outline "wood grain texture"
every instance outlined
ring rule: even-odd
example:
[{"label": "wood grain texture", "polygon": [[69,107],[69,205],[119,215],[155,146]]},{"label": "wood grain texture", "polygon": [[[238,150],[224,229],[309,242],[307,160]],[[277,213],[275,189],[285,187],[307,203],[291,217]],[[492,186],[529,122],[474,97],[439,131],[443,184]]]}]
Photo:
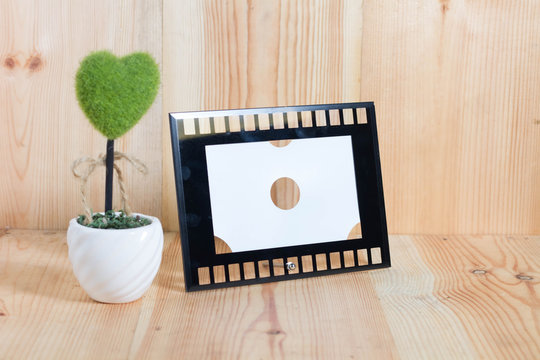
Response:
[{"label": "wood grain texture", "polygon": [[[540,299],[538,292],[540,285],[540,244],[538,237],[482,236],[455,237],[445,240],[435,236],[414,238],[416,248],[434,277],[435,298],[444,304],[458,317],[466,332],[472,337],[482,334],[483,342],[476,345],[477,350],[487,358],[510,358],[531,359],[538,358],[540,354]],[[453,256],[448,257],[448,240],[452,243]],[[523,346],[516,348],[508,344],[519,341]],[[494,343],[501,344],[496,347],[489,345]],[[524,308],[523,303],[531,306]]]},{"label": "wood grain texture", "polygon": [[[139,125],[118,141],[118,149],[139,157],[150,165],[150,173],[145,179],[125,164],[133,210],[161,217],[165,228],[178,229],[175,191],[167,113],[175,111],[374,100],[376,105],[389,232],[396,233],[540,233],[540,46],[540,4],[536,0],[503,1],[436,0],[407,2],[384,0],[216,1],[172,0],[74,3],[66,0],[39,2],[7,0],[0,2],[0,123],[4,137],[0,144],[0,226],[24,228],[66,228],[68,219],[81,211],[77,182],[70,175],[69,164],[82,155],[96,156],[104,151],[105,139],[90,127],[78,108],[73,89],[73,77],[81,58],[92,50],[107,48],[121,55],[136,50],[149,51],[163,66],[163,93]],[[102,208],[104,170],[99,170],[92,180],[89,193],[95,210]]]},{"label": "wood grain texture", "polygon": [[361,97],[376,101],[383,173],[390,231],[404,233],[537,233],[540,229],[540,127],[538,121],[540,114],[540,49],[537,45],[540,38],[540,3],[536,1],[465,1],[451,0],[412,2],[364,1],[364,21],[361,64],[362,72]]},{"label": "wood grain texture", "polygon": [[[540,21],[540,4],[535,0],[505,1],[474,1],[454,0],[399,2],[387,0],[341,1],[180,1],[164,0],[164,113],[175,111],[373,100],[376,105],[389,232],[397,233],[540,233],[540,101]],[[164,160],[162,213],[165,226],[172,230],[178,227],[169,142],[164,142]],[[168,128],[164,126],[164,139],[169,135]]]},{"label": "wood grain texture", "polygon": [[0,359],[51,358],[288,358],[301,359],[324,358],[372,358],[435,359],[478,358],[501,359],[536,359],[540,357],[540,236],[391,236],[390,241],[393,259],[393,268],[192,293],[184,292],[180,245],[177,233],[167,233],[161,268],[151,288],[142,299],[129,304],[109,305],[93,302],[83,292],[72,273],[68,258],[64,232],[0,231]]},{"label": "wood grain texture", "polygon": [[[0,174],[0,225],[3,227],[65,229],[69,219],[82,212],[79,185],[71,173],[70,164],[81,156],[97,156],[105,151],[106,139],[92,128],[77,105],[74,88],[74,79],[80,60],[92,50],[109,49],[120,56],[136,50],[150,52],[159,63],[161,59],[161,1],[141,1],[133,0],[121,2],[98,1],[74,3],[70,1],[58,0],[43,2],[6,0],[0,2],[0,22],[2,29],[0,36],[0,124],[3,136],[0,142],[0,156],[2,163]],[[162,173],[161,164],[161,94],[156,102],[135,128],[117,141],[116,149],[134,155],[148,164],[149,174],[144,178],[130,166],[119,164],[127,179],[127,188],[132,208],[140,212],[159,216],[161,212],[160,198]],[[100,169],[93,175],[89,189],[91,203],[94,211],[102,211],[104,203],[104,169]]]}]

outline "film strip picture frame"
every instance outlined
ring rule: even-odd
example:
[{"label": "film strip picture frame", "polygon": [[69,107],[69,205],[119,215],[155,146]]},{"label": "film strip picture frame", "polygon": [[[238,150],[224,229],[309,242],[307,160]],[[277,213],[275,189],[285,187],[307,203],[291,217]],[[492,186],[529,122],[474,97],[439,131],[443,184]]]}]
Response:
[{"label": "film strip picture frame", "polygon": [[[389,267],[390,259],[374,104],[369,102],[188,112],[169,113],[185,285],[186,291],[200,290],[277,281]],[[315,182],[314,189],[324,189],[304,195],[302,185],[297,193],[285,184],[286,192],[280,205],[280,193],[256,176],[273,167],[280,169],[282,163],[269,161],[267,142],[277,147],[290,147],[295,155],[284,164],[304,182]],[[276,208],[268,213],[257,211],[259,205],[245,206],[256,201],[258,188],[263,188],[262,194],[272,200]],[[334,236],[332,231],[346,218],[349,224],[355,217],[359,221],[353,228]],[[318,200],[327,208],[328,201],[333,202],[334,210],[322,210],[321,216],[316,212]],[[243,171],[251,180],[238,183],[235,178]],[[227,234],[223,240],[218,235]]]}]

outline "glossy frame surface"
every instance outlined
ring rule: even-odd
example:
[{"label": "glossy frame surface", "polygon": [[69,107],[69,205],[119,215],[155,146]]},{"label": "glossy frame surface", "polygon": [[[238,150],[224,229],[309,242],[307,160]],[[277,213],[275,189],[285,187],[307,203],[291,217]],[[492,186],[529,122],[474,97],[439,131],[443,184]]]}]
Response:
[{"label": "glossy frame surface", "polygon": [[[183,258],[185,287],[189,291],[284,280],[387,267],[391,265],[390,260],[374,104],[370,102],[244,109],[169,113]],[[353,240],[339,239],[329,242],[223,254],[216,254],[214,240],[205,147],[211,145],[280,140],[313,138],[330,136],[351,136],[362,233],[362,238]],[[228,265],[239,265],[239,279],[231,279]],[[208,269],[209,281],[203,285],[199,278],[199,269]],[[261,263],[270,264],[268,276],[262,277],[259,270]],[[247,278],[244,269],[246,265],[253,263],[254,277]],[[276,113],[283,117],[283,127],[276,128],[273,119]],[[361,264],[358,250],[367,250],[367,264]],[[268,116],[268,127],[260,129],[259,116]],[[231,130],[231,117],[239,119],[240,129]],[[380,249],[380,262],[375,263],[372,254],[372,249]],[[217,132],[216,117],[225,122],[223,131]],[[286,266],[291,258],[297,259],[296,268],[292,270]],[[311,258],[312,269],[308,272],[302,260]],[[354,264],[346,267],[345,256],[353,256]],[[317,265],[321,256],[326,259],[326,266],[319,269]],[[217,268],[224,272],[224,277],[218,280],[214,275]],[[331,255],[339,259],[340,266],[335,267],[331,261]],[[194,128],[186,133],[185,121],[190,121]],[[352,121],[345,121],[344,112],[352,112]],[[201,119],[205,119],[208,129],[202,132]],[[331,123],[331,112],[337,115],[338,122]],[[248,129],[247,118],[254,122],[254,128]],[[312,119],[306,127],[306,115]],[[360,110],[365,112],[365,119],[361,119]],[[276,260],[279,267],[283,267],[283,271],[275,268]],[[297,119],[289,119],[296,113]]]}]

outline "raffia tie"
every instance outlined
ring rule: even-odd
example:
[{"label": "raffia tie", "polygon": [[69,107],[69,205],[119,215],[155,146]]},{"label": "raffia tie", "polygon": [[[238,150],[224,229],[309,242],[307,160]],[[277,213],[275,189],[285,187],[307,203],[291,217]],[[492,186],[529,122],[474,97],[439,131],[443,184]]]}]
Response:
[{"label": "raffia tie", "polygon": [[[82,198],[82,202],[87,219],[87,220],[92,218],[92,212],[87,200],[87,185],[88,179],[95,169],[100,166],[106,166],[106,155],[100,154],[98,158],[82,157],[73,162],[71,168],[73,175],[81,180],[81,185],[80,189]],[[135,169],[144,174],[148,174],[148,170],[145,164],[140,160],[134,157],[118,151],[114,151],[114,170],[117,175],[123,210],[129,215],[131,212],[128,202],[128,198],[125,187],[123,175],[121,170],[117,163],[118,160],[126,159],[128,161],[135,167]],[[85,168],[81,169],[79,168],[85,163]]]}]

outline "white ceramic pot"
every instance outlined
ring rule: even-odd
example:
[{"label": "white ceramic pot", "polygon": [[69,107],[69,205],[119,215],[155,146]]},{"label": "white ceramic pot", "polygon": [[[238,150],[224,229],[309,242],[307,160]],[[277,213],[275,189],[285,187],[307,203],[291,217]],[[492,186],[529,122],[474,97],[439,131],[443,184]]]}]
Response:
[{"label": "white ceramic pot", "polygon": [[69,251],[69,258],[72,264],[74,273],[80,284],[90,297],[97,301],[107,303],[127,303],[139,299],[150,286],[160,266],[163,247],[163,231],[160,221],[154,217],[138,214],[132,214],[151,219],[152,223],[146,226],[130,229],[99,229],[91,228],[78,224],[76,218],[70,221],[67,233],[67,240]]}]

